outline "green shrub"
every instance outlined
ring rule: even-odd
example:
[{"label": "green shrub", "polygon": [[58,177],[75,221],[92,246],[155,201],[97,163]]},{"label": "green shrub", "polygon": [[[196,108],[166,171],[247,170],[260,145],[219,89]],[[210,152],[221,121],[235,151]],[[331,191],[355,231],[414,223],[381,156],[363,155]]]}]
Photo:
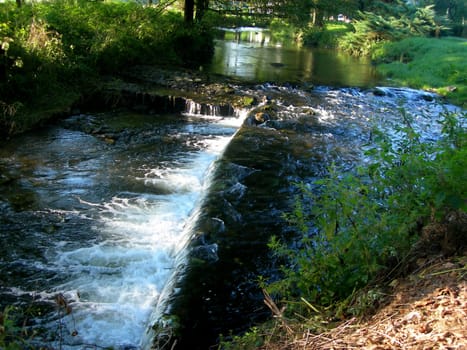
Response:
[{"label": "green shrub", "polygon": [[334,23],[330,22],[325,24],[324,28],[310,27],[304,30],[303,37],[303,41],[305,45],[309,46],[325,48],[337,48],[340,38],[353,29],[350,24],[342,23]]},{"label": "green shrub", "polygon": [[420,137],[411,127],[411,116],[401,112],[407,126],[399,129],[399,142],[395,143],[382,133],[376,133],[379,142],[367,153],[373,160],[367,165],[345,173],[334,167],[330,168],[329,176],[312,184],[299,184],[303,196],[297,199],[295,209],[285,216],[301,235],[294,244],[286,244],[273,237],[269,246],[283,263],[282,268],[284,278],[267,286],[268,291],[285,299],[288,303],[290,311],[304,312],[309,309],[308,304],[331,306],[342,302],[351,296],[355,290],[365,286],[379,275],[387,273],[406,256],[418,238],[414,233],[418,225],[440,220],[453,210],[467,211],[467,151],[466,114],[454,115],[447,113],[442,115],[443,136],[439,141],[431,143],[421,142]]},{"label": "green shrub", "polygon": [[175,13],[158,6],[144,6],[135,2],[108,2],[55,0],[48,2],[28,2],[19,7],[12,1],[0,2],[0,113],[0,134],[23,131],[34,124],[34,118],[16,114],[19,105],[34,110],[38,107],[59,112],[59,105],[63,108],[72,104],[79,94],[98,83],[100,74],[118,74],[125,68],[140,64],[183,66],[196,67],[210,60],[214,52],[214,42],[209,30],[200,23],[196,23],[191,26],[185,24],[181,13]]},{"label": "green shrub", "polygon": [[181,64],[192,68],[197,67],[209,61],[212,57],[214,53],[214,42],[212,33],[201,25],[187,27],[183,26],[179,27],[175,33],[173,33],[173,43],[174,51]]},{"label": "green shrub", "polygon": [[42,2],[24,5],[20,9],[10,1],[0,4],[0,28],[1,48],[0,73],[8,79],[7,84],[0,84],[1,98],[7,100],[6,96],[24,98],[26,94],[35,95],[48,86],[77,79],[85,74],[100,73],[109,74],[119,72],[122,68],[138,64],[167,64],[191,66],[206,62],[212,57],[214,49],[213,40],[208,30],[201,25],[186,26],[180,13],[162,11],[157,7],[145,7],[133,2],[101,2],[56,0],[52,2]]},{"label": "green shrub", "polygon": [[400,6],[393,9],[394,14],[388,13],[381,14],[370,12],[360,12],[357,20],[353,23],[354,31],[348,33],[341,38],[338,44],[339,48],[353,55],[362,56],[370,55],[375,47],[382,43],[396,41],[413,36],[427,36],[438,32],[443,28],[442,24],[437,22],[435,12],[431,6],[421,8],[406,6]]},{"label": "green shrub", "polygon": [[156,7],[145,7],[133,2],[123,3],[85,2],[75,5],[58,1],[43,7],[43,15],[47,20],[50,26],[63,34],[64,47],[67,48],[69,57],[77,63],[92,67],[103,73],[111,73],[118,72],[121,68],[136,64],[148,64],[173,63],[176,59],[171,43],[173,34],[181,30],[183,20],[181,15],[168,12],[162,14]]},{"label": "green shrub", "polygon": [[231,335],[227,337],[220,335],[220,340],[219,349],[228,350],[236,350],[240,349],[245,350],[254,350],[264,345],[264,334],[262,334],[260,328],[256,327],[252,327],[249,331],[246,332],[242,335]]},{"label": "green shrub", "polygon": [[66,63],[66,56],[63,50],[61,39],[61,35],[57,32],[49,29],[47,25],[41,20],[32,16],[31,7],[27,8],[23,11],[13,6],[9,3],[5,3],[0,9],[0,33],[2,58],[0,65],[1,75],[5,78],[0,85],[1,98],[5,102],[15,98],[23,100],[27,100],[39,92],[51,88],[51,83],[59,79],[64,70]]},{"label": "green shrub", "polygon": [[290,23],[283,20],[277,19],[273,19],[269,25],[269,28],[271,32],[272,37],[277,40],[282,42],[299,41],[301,36],[299,29]]},{"label": "green shrub", "polygon": [[24,329],[19,326],[17,321],[18,315],[15,314],[19,311],[12,306],[6,306],[0,314],[0,349],[5,350],[17,350],[30,349],[34,348],[28,343],[29,338]]}]

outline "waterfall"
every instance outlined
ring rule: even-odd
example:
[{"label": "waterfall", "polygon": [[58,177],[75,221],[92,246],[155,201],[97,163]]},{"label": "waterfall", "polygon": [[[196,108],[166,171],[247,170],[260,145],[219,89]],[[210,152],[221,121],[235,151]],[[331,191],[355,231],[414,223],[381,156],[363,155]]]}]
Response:
[{"label": "waterfall", "polygon": [[187,99],[186,102],[185,114],[191,116],[217,117],[235,117],[236,113],[235,109],[229,104],[218,104],[202,103],[196,102],[190,99]]},{"label": "waterfall", "polygon": [[[154,344],[154,338],[156,335],[153,329],[153,325],[165,326],[170,330],[170,322],[162,319],[164,315],[170,307],[170,299],[174,291],[175,286],[187,262],[187,248],[200,215],[200,206],[208,192],[211,184],[212,176],[216,169],[216,163],[214,159],[210,164],[205,173],[203,185],[203,190],[194,207],[183,228],[183,241],[174,260],[171,276],[167,280],[159,296],[153,312],[150,317],[147,330],[141,342],[141,349],[147,350],[151,349]],[[238,109],[234,111],[232,118],[219,119],[217,123],[221,125],[227,125],[234,126],[238,130],[248,115],[249,109]],[[218,148],[216,159],[219,159],[229,143],[235,137],[236,131],[224,141]],[[187,103],[187,110],[196,110],[201,105],[189,100]],[[206,115],[187,112],[186,115],[194,115],[204,117],[211,117],[215,116],[219,117],[219,115]],[[157,336],[163,335],[163,331]]]},{"label": "waterfall", "polygon": [[[9,214],[12,224],[1,231],[6,246],[17,246],[8,230],[17,230],[35,238],[20,243],[26,247],[18,264],[14,251],[2,253],[5,260],[0,267],[2,272],[11,270],[11,276],[0,295],[4,299],[28,299],[48,305],[49,310],[33,321],[43,331],[33,339],[36,345],[65,349],[99,348],[130,349],[140,348],[149,322],[163,306],[173,277],[184,261],[184,249],[190,238],[192,222],[198,217],[197,206],[209,184],[209,172],[240,126],[248,111],[235,111],[230,107],[201,105],[193,102],[190,106],[199,113],[183,118],[171,114],[157,119],[150,115],[135,115],[117,114],[76,118],[84,123],[103,121],[104,125],[115,122],[118,127],[124,122],[141,123],[112,134],[115,139],[111,145],[92,135],[58,126],[11,145],[12,157],[2,156],[5,162],[14,162],[7,167],[20,167],[24,158],[34,171],[30,173],[25,167],[24,180],[35,183],[33,196],[40,204],[39,209]],[[35,272],[23,278],[19,277],[24,269]],[[32,242],[44,242],[37,246]]]},{"label": "waterfall", "polygon": [[[171,296],[186,267],[188,245],[193,242],[194,226],[208,214],[203,204],[211,199],[210,208],[218,212],[211,216],[231,226],[242,213],[249,230],[239,228],[230,249],[233,255],[250,247],[253,258],[246,258],[235,266],[232,291],[227,297],[249,308],[248,286],[235,284],[248,266],[248,273],[256,273],[258,247],[264,247],[269,234],[278,228],[276,222],[293,191],[290,182],[322,175],[326,165],[335,162],[350,166],[360,160],[361,152],[371,136],[371,129],[375,124],[395,141],[398,136],[393,127],[402,121],[396,110],[401,106],[414,116],[413,126],[426,140],[438,137],[432,117],[452,108],[407,89],[381,88],[376,93],[372,90],[316,88],[309,92],[264,85],[257,94],[272,96],[275,116],[264,128],[243,128],[241,137],[234,138],[250,110],[235,109],[230,105],[204,103],[178,98],[184,117],[173,112],[158,115],[118,112],[78,117],[4,143],[0,151],[0,167],[5,180],[0,185],[2,224],[0,228],[2,243],[0,302],[22,306],[40,305],[41,315],[31,321],[39,331],[33,345],[65,349],[101,348],[128,349],[150,348],[154,339],[153,325],[177,307]],[[236,308],[216,308],[215,327],[236,317]],[[226,269],[209,275],[201,266],[206,285],[215,278],[228,276]],[[226,259],[226,247],[214,240],[202,247],[223,249],[218,260]],[[216,182],[215,174],[221,174],[219,181],[232,176],[225,192]]]}]

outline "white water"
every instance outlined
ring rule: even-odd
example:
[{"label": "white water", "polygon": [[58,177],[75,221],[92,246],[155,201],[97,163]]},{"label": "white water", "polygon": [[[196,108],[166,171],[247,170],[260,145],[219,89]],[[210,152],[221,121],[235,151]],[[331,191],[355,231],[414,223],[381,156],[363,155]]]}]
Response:
[{"label": "white water", "polygon": [[[56,229],[38,231],[37,236],[61,239],[53,246],[41,245],[48,249],[47,261],[36,260],[35,254],[27,261],[12,253],[12,260],[25,266],[24,271],[59,271],[60,281],[53,285],[43,278],[36,277],[11,292],[17,296],[36,293],[43,300],[50,302],[57,293],[61,293],[73,310],[70,315],[49,317],[47,326],[55,340],[54,349],[93,349],[107,347],[118,349],[142,348],[148,326],[154,319],[173,275],[183,258],[182,250],[190,234],[190,223],[196,219],[197,205],[209,181],[207,175],[212,165],[228,144],[235,130],[244,121],[244,116],[233,117],[201,116],[194,114],[201,108],[190,106],[187,117],[208,119],[209,123],[188,123],[177,125],[177,131],[170,135],[169,141],[179,136],[197,134],[202,135],[198,138],[187,138],[187,143],[195,141],[199,152],[181,153],[175,163],[144,164],[125,162],[126,157],[139,154],[122,152],[117,159],[120,164],[129,164],[137,168],[133,178],[144,189],[136,193],[119,189],[111,200],[82,199],[80,205],[68,216],[81,215],[94,223],[90,229],[71,226],[71,230],[76,229],[76,236],[89,237],[89,240],[74,237],[67,231],[63,238]],[[50,192],[40,191],[40,184],[48,180],[64,191],[58,191],[53,185],[52,200],[55,196],[54,191],[85,197],[89,188],[96,189],[87,182],[100,183],[101,178],[93,175],[104,167],[110,167],[103,174],[121,174],[109,159],[100,160],[109,148],[92,136],[68,131],[55,133],[52,140],[27,143],[20,158],[33,153],[31,145],[39,146],[40,168],[33,173],[32,186],[46,197]],[[422,116],[441,112],[439,104],[429,103],[405,90],[387,89],[388,98],[349,90],[326,91],[320,99],[322,105],[310,104],[306,109],[315,111],[320,124],[339,125],[343,122],[361,124],[367,127],[344,128],[346,137],[355,141],[355,153],[360,155],[361,138],[367,139],[371,125],[367,125],[370,117],[382,125],[400,122],[397,111],[401,99],[410,99],[410,105],[421,131],[426,131],[426,137],[433,137],[433,120]],[[67,149],[67,153],[59,153],[66,162],[64,169],[47,159],[50,150]],[[303,114],[302,107],[284,106],[287,115],[297,117]],[[324,129],[324,136],[329,139],[330,149],[338,144],[340,135],[329,133]],[[22,237],[40,243],[28,230]],[[389,126],[386,131],[396,141],[398,136]],[[133,176],[133,171],[126,170],[123,174]],[[64,209],[63,216],[66,221],[67,214]],[[82,207],[91,209],[80,212]],[[74,136],[66,138],[61,134]],[[85,161],[76,162],[74,158]]]},{"label": "white water", "polygon": [[[177,167],[168,168],[162,164],[147,168],[145,175],[136,179],[149,187],[165,187],[168,194],[160,195],[148,194],[120,193],[107,202],[98,203],[80,202],[97,210],[97,219],[93,228],[99,238],[95,243],[85,247],[69,248],[69,242],[58,242],[50,258],[55,269],[68,277],[65,282],[55,287],[48,299],[53,295],[61,294],[72,309],[71,313],[57,318],[46,326],[52,330],[56,329],[57,339],[53,345],[64,349],[74,349],[111,347],[115,349],[140,348],[148,326],[149,318],[156,308],[162,291],[177,267],[176,259],[191,233],[187,227],[206,186],[210,167],[225,148],[233,135],[222,132],[218,133],[214,129],[240,125],[240,118],[217,118],[208,128],[212,128],[214,135],[201,140],[202,151],[182,155]],[[193,133],[193,126],[187,124],[184,131]],[[209,135],[209,130],[202,130],[202,134]]]}]

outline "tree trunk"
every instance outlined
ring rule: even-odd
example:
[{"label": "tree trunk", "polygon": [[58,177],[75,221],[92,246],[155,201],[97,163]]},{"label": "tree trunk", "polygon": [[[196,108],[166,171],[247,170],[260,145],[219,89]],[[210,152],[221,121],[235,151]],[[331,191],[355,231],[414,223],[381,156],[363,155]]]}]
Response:
[{"label": "tree trunk", "polygon": [[193,22],[194,14],[194,0],[185,0],[184,15],[184,19],[186,23],[191,23]]},{"label": "tree trunk", "polygon": [[313,26],[316,26],[322,28],[324,25],[323,13],[318,9],[314,9],[313,12],[312,18],[313,24]]},{"label": "tree trunk", "polygon": [[22,5],[22,0],[16,0],[17,7],[21,7]]},{"label": "tree trunk", "polygon": [[209,2],[209,0],[196,0],[196,19],[198,22],[201,21],[205,13],[208,8]]}]

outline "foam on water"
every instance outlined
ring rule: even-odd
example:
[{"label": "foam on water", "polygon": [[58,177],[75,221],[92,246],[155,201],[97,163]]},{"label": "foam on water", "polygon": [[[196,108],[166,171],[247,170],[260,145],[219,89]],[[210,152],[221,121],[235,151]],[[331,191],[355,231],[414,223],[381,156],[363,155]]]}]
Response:
[{"label": "foam on water", "polygon": [[[136,180],[148,185],[161,184],[168,189],[167,194],[154,194],[123,192],[117,194],[109,201],[102,203],[84,203],[97,210],[98,219],[93,229],[98,237],[94,243],[74,249],[60,241],[55,245],[54,267],[67,277],[66,281],[55,287],[55,293],[61,293],[72,308],[72,313],[50,323],[48,328],[53,329],[60,323],[61,335],[58,341],[63,349],[76,349],[88,346],[123,348],[139,348],[151,313],[157,305],[161,292],[174,271],[177,256],[188,240],[189,232],[186,228],[206,185],[206,176],[210,166],[230,141],[233,133],[222,132],[220,136],[209,135],[202,139],[201,151],[184,155],[176,168],[159,167],[149,168],[144,176]],[[73,330],[78,333],[72,336]]]},{"label": "foam on water", "polygon": [[197,197],[198,187],[193,193],[174,194],[156,199],[143,197],[130,199],[116,197],[109,203],[102,205],[102,227],[98,229],[103,240],[97,244],[61,253],[57,256],[56,264],[71,278],[56,289],[65,294],[73,308],[73,327],[79,333],[69,345],[95,344],[101,346],[138,345],[147,323],[147,319],[158,298],[160,292],[171,273],[174,259],[182,241],[183,225],[190,213]]}]

